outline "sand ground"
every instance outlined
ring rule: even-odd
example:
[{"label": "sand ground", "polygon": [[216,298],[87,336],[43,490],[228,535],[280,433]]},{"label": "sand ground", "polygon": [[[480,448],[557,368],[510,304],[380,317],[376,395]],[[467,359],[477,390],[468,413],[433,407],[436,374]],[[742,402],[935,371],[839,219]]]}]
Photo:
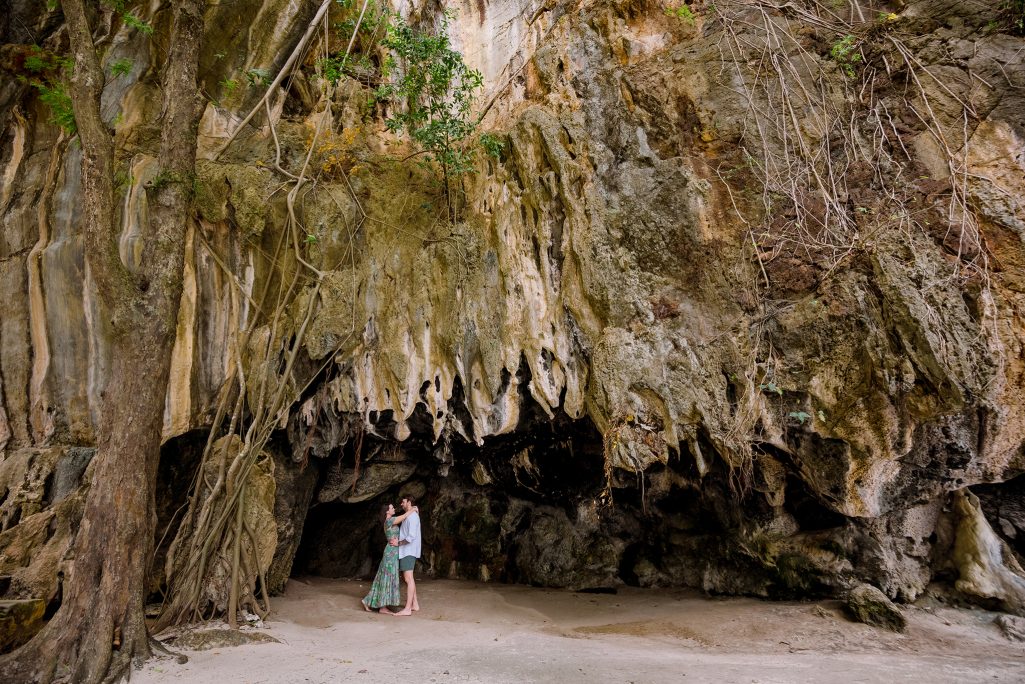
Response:
[{"label": "sand ground", "polygon": [[369,583],[310,578],[291,581],[262,631],[281,641],[187,652],[189,663],[154,659],[132,677],[133,683],[188,682],[219,684],[277,684],[347,682],[718,682],[768,683],[855,682],[894,684],[902,682],[1025,682],[1025,644],[1008,641],[993,623],[994,613],[937,606],[908,608],[908,633],[899,635],[847,621],[836,602],[771,602],[740,598],[711,599],[693,591],[622,589],[616,594],[590,594],[516,586],[424,579],[418,584],[422,611],[407,619],[364,612],[358,602]]}]

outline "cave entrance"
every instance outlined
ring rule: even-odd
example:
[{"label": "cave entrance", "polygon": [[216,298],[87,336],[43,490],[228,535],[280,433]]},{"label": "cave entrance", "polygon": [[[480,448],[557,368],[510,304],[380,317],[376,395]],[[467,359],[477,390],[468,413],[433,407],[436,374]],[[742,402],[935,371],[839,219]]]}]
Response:
[{"label": "cave entrance", "polygon": [[[315,485],[292,566],[292,576],[312,575],[335,578],[370,578],[376,570],[385,541],[380,522],[380,509],[389,502],[397,506],[403,495],[412,494],[420,506],[423,525],[423,555],[419,567],[425,576],[553,585],[553,578],[538,574],[539,556],[551,556],[567,575],[578,576],[583,562],[574,563],[573,553],[581,551],[588,537],[598,532],[603,522],[595,508],[605,482],[602,437],[589,419],[573,420],[561,412],[552,419],[526,410],[515,432],[485,439],[480,446],[452,436],[443,447],[415,434],[402,444],[367,436],[362,441],[357,475],[355,445],[351,442],[324,460]],[[611,584],[618,576],[618,562],[610,561],[595,571],[594,583]],[[552,546],[564,546],[563,553],[553,553]]]}]

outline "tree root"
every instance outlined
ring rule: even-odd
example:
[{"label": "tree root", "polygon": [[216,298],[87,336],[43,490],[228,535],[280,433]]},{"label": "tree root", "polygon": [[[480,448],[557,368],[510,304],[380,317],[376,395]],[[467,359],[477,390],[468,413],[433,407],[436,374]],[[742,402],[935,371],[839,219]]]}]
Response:
[{"label": "tree root", "polygon": [[149,644],[151,652],[158,657],[164,657],[174,659],[177,664],[186,664],[189,657],[182,653],[171,650],[160,641],[150,635],[149,640]]},{"label": "tree root", "polygon": [[[273,309],[265,306],[272,276],[268,275],[258,303],[251,308],[252,316],[232,347],[233,370],[225,384],[184,519],[166,558],[168,593],[156,628],[196,621],[223,613],[231,627],[237,627],[237,612],[243,608],[265,617],[270,610],[264,574],[258,560],[256,539],[243,517],[248,477],[263,454],[264,447],[280,421],[281,413],[299,397],[302,390],[293,379],[293,369],[318,303],[324,272],[302,255],[306,232],[294,208],[301,195],[317,186],[307,175],[318,139],[331,115],[331,101],[325,92],[322,97],[325,115],[320,118],[298,174],[285,173],[287,185],[292,186],[286,196],[287,214],[286,224],[270,267],[281,276],[283,286],[277,290]],[[325,0],[307,32],[265,96],[236,130],[236,134],[262,106],[314,33],[330,4]],[[304,308],[297,328],[292,310],[304,295]],[[280,154],[273,121],[269,121],[275,141],[275,169]],[[370,0],[366,0],[352,34],[357,32]],[[262,589],[263,606],[255,595],[257,582]],[[348,57],[354,38],[345,53]]]}]

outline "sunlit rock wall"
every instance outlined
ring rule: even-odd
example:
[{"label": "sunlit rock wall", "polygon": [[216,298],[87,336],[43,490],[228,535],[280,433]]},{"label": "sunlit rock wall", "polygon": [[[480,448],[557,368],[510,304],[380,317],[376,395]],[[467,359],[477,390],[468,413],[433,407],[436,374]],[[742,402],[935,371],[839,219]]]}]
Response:
[{"label": "sunlit rock wall", "polygon": [[[758,515],[742,526],[747,539],[762,534],[767,565],[800,535],[787,482],[796,480],[825,511],[859,521],[844,539],[872,539],[879,549],[856,560],[892,596],[914,598],[937,566],[929,547],[945,493],[978,483],[1004,481],[1025,470],[1023,410],[1025,123],[1022,41],[952,3],[864,3],[858,25],[868,31],[878,13],[901,12],[897,29],[920,65],[926,104],[935,110],[940,133],[899,120],[908,163],[904,184],[925,229],[862,234],[834,265],[797,250],[775,251],[765,238],[776,217],[765,212],[754,153],[785,156],[787,143],[757,130],[755,112],[773,103],[744,95],[762,60],[785,54],[805,64],[794,89],[846,78],[829,53],[838,36],[822,35],[799,13],[773,12],[771,21],[791,42],[771,44],[758,8],[729,25],[701,2],[686,21],[655,1],[414,3],[396,8],[422,22],[449,8],[453,43],[484,76],[483,127],[503,137],[504,152],[456,181],[454,223],[436,173],[404,159],[411,149],[382,125],[392,103],[367,109],[368,88],[345,79],[319,101],[318,55],[344,48],[344,37],[316,41],[285,88],[269,99],[274,133],[262,114],[224,150],[225,143],[263,92],[245,76],[255,68],[276,75],[320,3],[268,1],[211,6],[200,70],[208,103],[200,129],[196,220],[188,237],[185,285],[165,420],[167,439],[207,425],[238,334],[254,310],[284,224],[283,177],[273,169],[277,142],[284,168],[296,171],[312,139],[346,154],[344,169],[315,151],[316,182],[296,207],[308,237],[302,255],[325,274],[298,375],[317,382],[296,400],[291,423],[308,432],[349,425],[316,443],[323,457],[353,434],[353,419],[374,437],[401,442],[427,435],[443,475],[453,440],[475,445],[522,428],[526,401],[547,415],[590,419],[604,436],[609,464],[629,473],[685,461],[689,487],[720,471],[739,493],[732,505]],[[77,145],[56,128],[31,88],[16,80],[18,50],[5,46],[0,148],[0,293],[0,469],[31,450],[91,446],[110,353],[82,254]],[[167,25],[159,2],[144,11],[157,30],[152,41],[124,26],[103,37],[104,61],[132,59],[130,73],[109,80],[103,112],[115,130],[123,176],[122,257],[138,259],[137,226],[146,219],[146,185],[157,173],[158,66]],[[965,176],[966,202],[978,218],[980,239],[967,248],[949,238],[958,221],[942,210],[946,161],[936,139],[947,141]],[[15,1],[6,42],[61,50],[66,43],[57,12]],[[877,188],[872,172],[851,168],[844,178],[843,200],[854,219],[871,212]],[[748,589],[712,574],[661,569],[650,582],[688,582],[717,590]],[[807,572],[844,573],[852,568],[848,557],[818,555]],[[822,136],[811,111],[791,111],[808,143]],[[880,75],[884,103],[901,112],[903,92]],[[981,273],[966,266],[984,250],[987,264]]]}]

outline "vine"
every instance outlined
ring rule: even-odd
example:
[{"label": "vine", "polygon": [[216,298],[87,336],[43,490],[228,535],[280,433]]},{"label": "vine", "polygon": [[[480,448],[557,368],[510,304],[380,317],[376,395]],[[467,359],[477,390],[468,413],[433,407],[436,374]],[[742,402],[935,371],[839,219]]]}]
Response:
[{"label": "vine", "polygon": [[[166,562],[167,590],[157,629],[222,615],[235,627],[242,609],[263,616],[270,609],[255,536],[244,509],[251,497],[252,479],[266,457],[265,444],[306,388],[293,372],[319,301],[326,267],[336,272],[339,265],[322,266],[312,255],[323,257],[316,232],[304,225],[297,210],[322,181],[343,182],[359,214],[355,225],[349,226],[349,248],[342,259],[355,260],[355,236],[367,220],[385,223],[367,215],[349,179],[358,169],[353,148],[360,130],[354,125],[337,132],[332,127],[333,88],[344,78],[372,84],[373,101],[396,110],[386,124],[390,130],[409,134],[426,163],[441,167],[445,179],[469,171],[476,147],[497,155],[501,146],[496,140],[476,135],[479,120],[472,118],[473,100],[483,81],[479,73],[467,68],[460,54],[449,44],[444,20],[439,32],[423,32],[378,9],[373,0],[364,0],[358,8],[349,1],[324,0],[301,39],[274,79],[264,72],[245,74],[249,85],[268,89],[223,145],[219,157],[257,115],[265,115],[273,147],[273,163],[266,165],[282,177],[286,215],[284,229],[272,254],[261,292],[250,295],[200,233],[197,237],[219,267],[229,275],[233,298],[246,297],[250,315],[231,342],[230,369],[218,396],[216,411],[184,515],[169,549]],[[282,148],[270,100],[292,71],[303,64],[313,63],[322,77],[315,129],[305,141],[305,153],[297,169],[282,166]],[[345,52],[328,53],[329,7],[340,5],[347,18],[335,26],[348,33]],[[329,353],[314,378],[332,364],[335,354]],[[356,328],[354,323],[338,343],[339,350]],[[311,48],[321,51],[315,59],[306,59]],[[455,208],[450,201],[449,220],[456,221]],[[383,51],[388,57],[376,60],[374,50]]]},{"label": "vine", "polygon": [[[241,609],[264,617],[269,610],[269,598],[259,558],[257,539],[244,512],[255,471],[266,458],[265,447],[283,414],[302,392],[292,373],[318,303],[324,273],[303,256],[316,242],[299,218],[295,208],[316,185],[312,161],[330,118],[331,99],[322,91],[319,105],[328,114],[319,120],[297,174],[280,167],[281,151],[268,97],[296,63],[319,29],[325,29],[330,0],[324,0],[305,34],[252,112],[241,122],[235,134],[264,107],[276,149],[273,168],[285,178],[287,214],[284,229],[269,260],[271,271],[254,301],[212,247],[203,240],[206,249],[233,283],[232,297],[246,296],[251,317],[232,340],[229,374],[219,393],[216,411],[183,518],[168,551],[165,570],[168,584],[157,630],[223,614],[232,628],[236,627]],[[353,238],[358,224],[350,234],[349,259],[354,257]],[[275,292],[270,283],[280,277]]]},{"label": "vine", "polygon": [[[949,173],[945,218],[957,243],[954,276],[987,278],[987,257],[969,201],[964,159],[956,152],[964,147],[971,121],[976,117],[972,104],[951,91],[918,60],[901,35],[902,18],[886,13],[873,20],[855,21],[814,0],[806,0],[782,10],[767,2],[718,4],[715,16],[727,38],[719,43],[723,71],[730,69],[751,114],[744,136],[746,163],[761,185],[764,224],[750,227],[761,269],[783,252],[800,253],[830,273],[843,261],[868,247],[876,237],[891,230],[906,234],[926,230],[927,221],[914,199],[915,164],[901,137],[902,118],[912,117],[943,153]],[[951,139],[951,129],[941,124],[933,108],[935,97],[923,83],[932,80],[961,108],[961,138]],[[853,202],[849,180],[853,171],[868,170],[881,198],[870,206]],[[791,21],[834,39],[825,55],[816,54],[787,27]],[[743,33],[754,26],[766,38],[761,46],[752,45]],[[891,92],[874,86],[881,79],[906,85]],[[846,78],[830,78],[830,63]],[[718,174],[733,196],[727,173]]]},{"label": "vine", "polygon": [[[969,96],[956,93],[908,46],[913,34],[906,18],[890,12],[867,18],[855,3],[846,13],[831,3],[807,0],[781,5],[763,0],[750,1],[726,0],[717,3],[707,27],[724,35],[717,45],[720,52],[720,83],[734,90],[746,103],[748,115],[740,135],[743,165],[716,171],[741,222],[748,227],[748,236],[765,288],[770,287],[769,267],[780,256],[795,258],[816,267],[820,284],[858,255],[870,253],[887,238],[895,238],[913,250],[916,238],[940,241],[951,254],[950,267],[936,272],[921,285],[926,290],[975,282],[985,291],[989,286],[989,256],[969,197],[967,143],[978,116]],[[797,406],[772,408],[768,401],[783,397],[764,323],[793,303],[762,300],[763,315],[749,326],[750,344],[746,370],[730,376],[738,394],[728,428],[711,437],[728,464],[734,490],[743,493],[757,441],[785,449],[785,422],[802,425],[811,420],[825,421],[825,412]],[[908,141],[909,130],[934,145],[946,172],[940,180],[924,176]],[[734,180],[737,174],[754,178],[753,193]],[[871,198],[858,199],[857,182],[873,187]],[[746,199],[761,215],[756,221],[737,202]],[[981,325],[994,319],[984,300]],[[937,114],[940,99],[947,101],[943,121]],[[930,188],[929,202],[923,201],[923,186]]]}]

